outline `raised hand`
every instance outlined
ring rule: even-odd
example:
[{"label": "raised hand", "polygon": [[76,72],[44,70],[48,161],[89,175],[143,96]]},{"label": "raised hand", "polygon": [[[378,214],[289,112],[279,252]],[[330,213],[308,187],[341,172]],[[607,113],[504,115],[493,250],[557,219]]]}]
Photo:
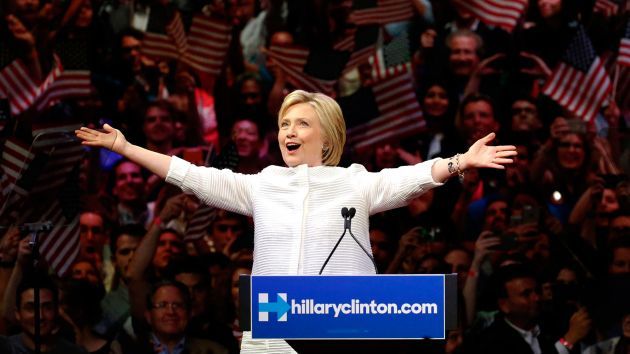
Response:
[{"label": "raised hand", "polygon": [[75,133],[78,138],[82,140],[82,144],[85,145],[105,148],[120,154],[123,154],[123,152],[128,143],[124,136],[119,130],[114,128],[107,124],[103,124],[103,132],[85,127],[81,127],[79,130],[75,130]]},{"label": "raised hand", "polygon": [[491,133],[486,136],[476,141],[464,155],[465,161],[464,169],[475,168],[486,168],[505,169],[505,164],[509,164],[514,161],[508,157],[517,155],[516,147],[511,145],[507,145],[491,146],[487,145],[496,137],[496,133]]},{"label": "raised hand", "polygon": [[30,47],[35,47],[35,38],[33,35],[16,16],[12,15],[7,15],[6,19],[9,31],[10,31],[15,39],[26,44]]},{"label": "raised hand", "polygon": [[522,51],[518,54],[522,57],[530,60],[534,65],[533,67],[529,67],[521,68],[520,71],[525,74],[545,78],[552,76],[552,72],[543,60],[538,56],[534,54],[527,52]]}]

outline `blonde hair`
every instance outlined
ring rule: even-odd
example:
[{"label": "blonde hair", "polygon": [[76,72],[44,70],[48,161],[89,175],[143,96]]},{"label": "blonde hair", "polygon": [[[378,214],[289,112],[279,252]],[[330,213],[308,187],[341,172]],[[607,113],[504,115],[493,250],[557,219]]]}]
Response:
[{"label": "blonde hair", "polygon": [[290,107],[298,104],[305,103],[309,104],[314,110],[321,124],[325,146],[322,150],[322,164],[329,166],[335,166],[339,163],[344,148],[346,137],[346,128],[345,123],[341,109],[335,100],[330,97],[320,93],[313,93],[300,90],[295,90],[286,96],[279,111],[278,122],[285,116]]}]

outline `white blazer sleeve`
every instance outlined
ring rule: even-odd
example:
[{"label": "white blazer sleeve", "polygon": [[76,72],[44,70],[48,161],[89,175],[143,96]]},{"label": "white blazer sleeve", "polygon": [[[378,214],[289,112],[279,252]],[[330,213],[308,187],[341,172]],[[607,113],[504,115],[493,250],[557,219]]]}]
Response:
[{"label": "white blazer sleeve", "polygon": [[369,204],[369,214],[372,215],[383,211],[401,207],[407,205],[409,201],[417,197],[427,191],[443,184],[433,180],[431,173],[431,169],[433,165],[438,159],[433,159],[415,165],[383,170],[375,173],[364,171],[358,174],[359,181],[356,185],[363,189],[362,192]]},{"label": "white blazer sleeve", "polygon": [[166,178],[166,182],[173,184],[181,188],[184,192],[194,194],[203,202],[209,205],[248,216],[252,216],[252,187],[257,175],[246,175],[235,173],[227,169],[221,170],[208,167],[198,167],[173,155]]}]

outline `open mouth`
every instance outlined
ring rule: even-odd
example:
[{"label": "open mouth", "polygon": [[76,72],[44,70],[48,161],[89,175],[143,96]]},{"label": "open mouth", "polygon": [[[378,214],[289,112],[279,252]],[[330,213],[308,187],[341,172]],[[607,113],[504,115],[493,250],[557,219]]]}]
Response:
[{"label": "open mouth", "polygon": [[298,149],[301,145],[302,144],[292,143],[287,143],[286,146],[288,151],[294,151]]}]

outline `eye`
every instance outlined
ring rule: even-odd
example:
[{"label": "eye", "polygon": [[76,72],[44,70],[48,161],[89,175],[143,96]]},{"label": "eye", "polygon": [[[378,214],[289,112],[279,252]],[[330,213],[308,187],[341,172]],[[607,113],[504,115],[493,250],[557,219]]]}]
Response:
[{"label": "eye", "polygon": [[287,121],[283,121],[280,123],[280,127],[288,127],[289,123]]},{"label": "eye", "polygon": [[308,122],[307,122],[303,120],[301,122],[300,120],[300,125],[303,126],[309,127],[307,126],[309,126]]}]

